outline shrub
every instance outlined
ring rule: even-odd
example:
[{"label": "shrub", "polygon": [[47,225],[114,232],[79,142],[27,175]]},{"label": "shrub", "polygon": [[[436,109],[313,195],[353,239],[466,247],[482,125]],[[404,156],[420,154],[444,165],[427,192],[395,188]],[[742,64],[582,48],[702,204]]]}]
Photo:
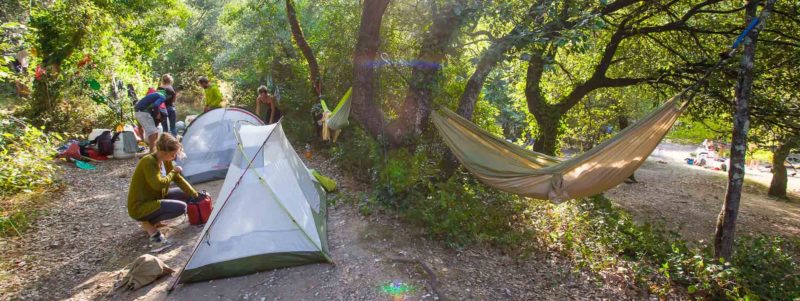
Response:
[{"label": "shrub", "polygon": [[375,175],[375,167],[382,157],[380,146],[359,127],[352,125],[345,128],[336,142],[327,149],[327,153],[333,163],[337,165],[340,169],[362,181],[370,181],[374,179]]},{"label": "shrub", "polygon": [[44,187],[53,183],[58,169],[52,162],[54,139],[61,139],[57,134],[50,135],[20,119],[3,114],[0,124],[0,162],[4,162],[0,167],[0,236],[13,235],[20,235],[25,229],[37,212],[34,205],[44,199],[37,195],[21,196],[11,196],[21,192],[30,192],[38,188]]},{"label": "shrub", "polygon": [[61,139],[57,134],[49,135],[22,120],[9,116],[3,116],[0,126],[0,159],[3,163],[0,167],[0,198],[24,191],[28,192],[38,187],[45,186],[53,183],[57,169],[51,162],[54,154],[54,139]]},{"label": "shrub", "polygon": [[452,247],[461,247],[474,243],[488,243],[496,246],[505,247],[518,245],[523,240],[524,234],[516,224],[519,213],[524,210],[524,204],[516,197],[506,194],[497,192],[490,188],[475,182],[474,178],[468,176],[462,172],[457,173],[446,181],[434,184],[422,191],[428,191],[427,196],[416,197],[409,201],[409,208],[402,213],[403,217],[411,221],[426,227],[428,232],[433,236],[444,241]]},{"label": "shrub", "polygon": [[546,204],[532,206],[528,209],[527,224],[542,248],[559,253],[574,260],[577,267],[589,269],[596,272],[615,271],[617,267],[630,268],[636,281],[641,288],[664,296],[679,287],[685,287],[685,292],[699,298],[742,300],[791,300],[800,297],[800,268],[794,256],[799,254],[800,244],[795,240],[764,236],[754,237],[738,237],[735,255],[730,262],[719,261],[712,256],[713,248],[707,245],[690,248],[676,234],[665,231],[663,227],[647,224],[641,225],[634,222],[630,215],[615,207],[604,196],[595,196],[582,200],[575,200],[558,205]]}]

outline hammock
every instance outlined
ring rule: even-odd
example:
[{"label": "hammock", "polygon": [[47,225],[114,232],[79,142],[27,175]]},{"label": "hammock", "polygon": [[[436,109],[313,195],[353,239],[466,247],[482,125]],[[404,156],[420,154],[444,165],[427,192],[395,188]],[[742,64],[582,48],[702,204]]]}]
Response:
[{"label": "hammock", "polygon": [[329,110],[327,105],[324,100],[319,101],[323,109],[322,128],[323,141],[327,141],[331,139],[330,131],[334,131],[333,142],[335,142],[341,129],[349,124],[348,120],[351,109],[351,104],[350,97],[352,88],[349,88],[343,96],[333,111]]},{"label": "hammock", "polygon": [[614,187],[629,177],[634,171],[640,167],[666,134],[686,106],[686,102],[678,103],[683,93],[680,93],[641,120],[624,130],[614,137],[578,156],[564,161],[554,157],[530,151],[492,135],[452,111],[446,109],[433,113],[433,121],[446,143],[463,165],[480,180],[487,185],[506,192],[539,199],[547,199],[558,202],[568,199],[585,197],[597,194]]}]

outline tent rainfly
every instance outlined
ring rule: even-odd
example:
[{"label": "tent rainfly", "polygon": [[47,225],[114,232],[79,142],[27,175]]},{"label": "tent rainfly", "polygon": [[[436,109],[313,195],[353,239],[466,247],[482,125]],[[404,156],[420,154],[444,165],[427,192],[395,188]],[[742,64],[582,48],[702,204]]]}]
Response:
[{"label": "tent rainfly", "polygon": [[214,209],[199,238],[192,254],[177,281],[184,283],[243,275],[270,269],[320,262],[331,262],[327,247],[325,193],[320,184],[316,181],[292,147],[286,137],[279,122],[272,125],[260,126],[242,125],[236,133],[240,146],[234,155]]},{"label": "tent rainfly", "polygon": [[214,109],[202,114],[192,121],[186,130],[181,142],[187,157],[178,160],[177,164],[183,168],[183,175],[190,183],[195,184],[224,178],[237,146],[234,130],[238,124],[264,125],[262,121],[254,114],[242,108],[230,107]]}]

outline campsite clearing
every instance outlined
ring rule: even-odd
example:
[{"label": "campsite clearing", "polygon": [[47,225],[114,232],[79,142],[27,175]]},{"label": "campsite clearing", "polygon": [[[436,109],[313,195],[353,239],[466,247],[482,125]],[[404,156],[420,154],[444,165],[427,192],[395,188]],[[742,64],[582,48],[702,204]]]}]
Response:
[{"label": "campsite clearing", "polygon": [[[439,290],[451,300],[474,299],[642,299],[641,295],[628,291],[626,283],[605,283],[575,271],[567,260],[542,254],[526,259],[513,258],[490,247],[476,246],[458,250],[448,249],[440,243],[426,238],[422,229],[413,228],[386,214],[359,215],[352,200],[367,190],[367,186],[344,177],[319,157],[306,164],[338,179],[343,191],[338,194],[331,194],[328,219],[330,251],[336,265],[316,264],[265,272],[239,277],[182,285],[169,296],[165,291],[171,278],[163,278],[154,284],[133,292],[117,291],[114,295],[106,296],[118,271],[147,250],[145,237],[138,225],[127,217],[124,200],[131,171],[137,159],[100,163],[93,172],[67,167],[63,176],[66,188],[53,201],[49,211],[37,221],[23,239],[3,240],[2,257],[15,259],[1,264],[8,273],[0,284],[3,299],[47,300],[58,299],[89,300],[160,300],[164,299],[289,300],[390,300],[389,292],[403,291],[410,299],[433,300],[432,280],[421,265],[395,260],[399,258],[422,260],[436,275]],[[622,185],[607,194],[641,220],[655,221],[662,220],[669,226],[678,221],[692,221],[692,216],[675,209],[676,201],[652,198],[652,194],[681,195],[680,201],[690,203],[692,209],[709,216],[718,213],[720,200],[703,200],[701,195],[685,192],[687,188],[679,184],[692,167],[673,162],[662,164],[650,160],[637,174],[642,184]],[[798,228],[796,204],[779,203],[782,206],[765,206],[756,211],[745,207],[740,230],[756,232]],[[179,218],[166,230],[177,246],[158,256],[177,269],[187,259],[200,228],[189,226]],[[716,174],[698,170],[693,180],[724,187],[724,178]],[[700,229],[696,231],[680,231],[686,235],[709,235],[708,225],[698,225],[687,222],[682,229]],[[222,180],[197,185],[215,194],[221,188]],[[757,198],[763,202],[778,202],[749,192],[743,196],[746,204]],[[781,221],[785,227],[762,227],[764,218]],[[786,230],[778,233],[793,235],[797,233]],[[654,187],[664,190],[655,192]]]}]

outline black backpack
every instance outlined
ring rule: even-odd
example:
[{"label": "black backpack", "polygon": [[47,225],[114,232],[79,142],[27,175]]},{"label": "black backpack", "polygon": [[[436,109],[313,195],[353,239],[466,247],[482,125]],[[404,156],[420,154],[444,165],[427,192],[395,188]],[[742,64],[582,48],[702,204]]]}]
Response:
[{"label": "black backpack", "polygon": [[99,155],[104,156],[113,155],[113,139],[111,131],[105,131],[91,142],[96,144]]}]

